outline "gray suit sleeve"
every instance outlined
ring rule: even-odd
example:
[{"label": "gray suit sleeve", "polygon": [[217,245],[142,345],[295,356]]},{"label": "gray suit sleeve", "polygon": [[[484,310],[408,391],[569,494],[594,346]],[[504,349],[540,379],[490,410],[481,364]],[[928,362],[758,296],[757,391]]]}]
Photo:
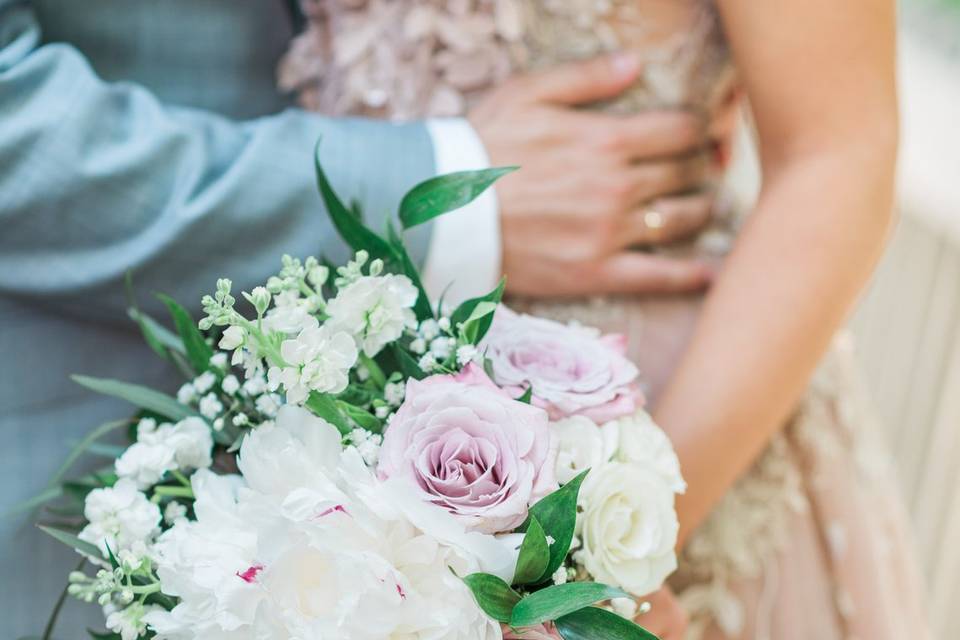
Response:
[{"label": "gray suit sleeve", "polygon": [[[346,252],[326,218],[315,184],[312,154],[317,138],[322,138],[321,157],[336,189],[346,199],[359,201],[370,225],[379,230],[407,188],[433,174],[432,146],[424,127],[353,119],[328,119],[294,109],[248,122],[235,122],[212,113],[164,105],[141,86],[101,81],[77,49],[61,44],[40,45],[39,27],[28,6],[0,0],[0,293],[91,318],[119,318],[124,305],[123,278],[128,269],[134,271],[138,290],[165,291],[195,309],[201,292],[211,291],[218,276],[229,276],[243,289],[255,285],[279,268],[280,254],[346,256]],[[407,240],[414,258],[423,260],[429,229]]]}]

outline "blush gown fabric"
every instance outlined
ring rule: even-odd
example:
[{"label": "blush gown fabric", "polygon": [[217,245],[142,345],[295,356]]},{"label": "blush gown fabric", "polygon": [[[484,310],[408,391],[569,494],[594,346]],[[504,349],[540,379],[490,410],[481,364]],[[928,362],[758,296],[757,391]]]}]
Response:
[{"label": "blush gown fabric", "polygon": [[[877,430],[852,364],[851,340],[841,334],[817,372],[793,416],[688,543],[671,582],[692,618],[689,640],[879,640],[930,637],[904,516],[888,460],[871,442]],[[624,48],[640,51],[646,61],[641,81],[621,98],[595,107],[625,113],[664,107],[684,107],[710,114],[735,91],[736,79],[716,10],[707,0],[306,0],[307,30],[294,40],[279,69],[279,85],[298,94],[304,107],[331,115],[359,115],[399,120],[463,114],[470,104],[514,70],[537,69]],[[563,320],[574,320],[626,335],[653,402],[685,347],[701,306],[702,295],[622,297],[560,302],[509,301],[512,307]],[[668,251],[721,258],[733,242],[741,212],[721,210],[710,227],[692,241]]]}]

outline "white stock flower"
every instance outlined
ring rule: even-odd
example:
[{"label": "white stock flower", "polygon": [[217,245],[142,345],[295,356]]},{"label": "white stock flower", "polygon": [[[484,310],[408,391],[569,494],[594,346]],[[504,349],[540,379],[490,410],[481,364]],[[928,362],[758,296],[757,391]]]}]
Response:
[{"label": "white stock flower", "polygon": [[365,465],[354,448],[341,449],[339,431],[300,407],[284,406],[275,425],[263,425],[245,438],[238,463],[245,478],[200,471],[193,476],[196,521],[180,521],[160,537],[154,549],[163,592],[181,599],[173,611],[155,611],[145,617],[149,625],[164,640],[312,638],[366,640],[500,640],[500,626],[482,613],[469,591],[450,569],[462,575],[485,568],[480,559],[496,558],[511,569],[516,560],[515,552],[492,536],[466,532],[451,514],[411,496],[403,485],[382,485]]},{"label": "white stock flower", "polygon": [[182,404],[187,405],[195,401],[197,397],[197,391],[191,383],[184,383],[179,389],[177,393],[177,401]]},{"label": "white stock flower", "polygon": [[132,481],[127,479],[121,479],[112,487],[95,489],[88,494],[85,500],[84,514],[89,524],[78,534],[79,538],[96,546],[106,553],[108,545],[114,553],[150,542],[159,531],[161,514],[158,506],[148,500],[144,494],[140,492]]},{"label": "white stock flower", "polygon": [[610,460],[616,450],[617,442],[617,432],[613,429],[599,427],[590,419],[579,414],[550,423],[551,435],[557,447],[556,474],[557,480],[562,484],[569,482],[583,471],[596,467]]},{"label": "white stock flower", "polygon": [[618,419],[604,425],[604,429],[611,429],[616,432],[617,444],[616,458],[621,461],[637,463],[659,473],[675,493],[683,493],[687,486],[682,476],[678,457],[668,437],[653,421],[650,415],[644,411],[639,411],[635,414]]},{"label": "white stock flower", "polygon": [[581,488],[578,502],[583,511],[578,523],[583,547],[575,553],[577,558],[595,580],[623,588],[637,597],[656,591],[677,565],[674,549],[678,531],[678,523],[674,505],[674,492],[659,473],[640,464],[614,461],[603,464],[591,470]]},{"label": "white stock flower", "polygon": [[210,365],[220,370],[226,370],[228,363],[228,355],[224,352],[220,351],[212,355],[209,361]]},{"label": "white stock flower", "polygon": [[211,451],[214,443],[209,428],[204,421],[196,417],[189,417],[173,425],[166,423],[156,428],[155,422],[142,421],[138,427],[138,441],[129,447],[116,461],[115,468],[118,476],[132,480],[142,490],[157,484],[167,471],[205,468],[212,464]]},{"label": "white stock flower", "polygon": [[263,327],[266,332],[278,332],[289,335],[295,335],[310,326],[312,318],[310,302],[306,299],[302,298],[294,288],[282,292],[274,297],[274,307],[269,310],[263,320]]},{"label": "white stock flower", "polygon": [[236,376],[232,375],[228,375],[222,380],[221,387],[224,392],[231,395],[235,394],[240,388],[240,384]]},{"label": "white stock flower", "polygon": [[344,390],[349,382],[348,375],[358,356],[353,338],[345,332],[332,330],[328,325],[320,326],[316,318],[311,316],[308,325],[296,338],[283,341],[281,345],[281,355],[288,366],[282,368],[274,366],[268,370],[268,382],[271,390],[277,390],[282,385],[286,391],[287,403],[302,404],[312,391],[335,394]]},{"label": "white stock flower", "polygon": [[405,328],[415,326],[415,316],[412,310],[418,296],[418,291],[408,277],[402,275],[388,274],[380,276],[361,276],[339,290],[337,296],[328,302],[326,309],[333,326],[354,336],[361,350],[368,356],[374,356],[386,345],[400,338]]},{"label": "white stock flower", "polygon": [[230,351],[237,349],[244,344],[245,336],[245,332],[243,328],[237,325],[233,325],[228,327],[224,330],[218,345],[222,349]]},{"label": "white stock flower", "polygon": [[163,611],[161,607],[154,605],[144,605],[138,602],[134,602],[123,609],[119,609],[111,605],[104,606],[104,613],[106,617],[105,626],[111,631],[120,635],[122,640],[136,640],[146,632],[146,624],[144,618],[148,613]]}]

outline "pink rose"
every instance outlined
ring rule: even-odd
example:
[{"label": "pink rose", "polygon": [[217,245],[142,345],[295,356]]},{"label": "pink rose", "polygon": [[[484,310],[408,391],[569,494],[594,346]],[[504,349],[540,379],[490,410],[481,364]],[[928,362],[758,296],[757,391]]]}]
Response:
[{"label": "pink rose", "polygon": [[459,375],[435,375],[420,381],[408,380],[405,399],[391,421],[382,443],[378,472],[380,478],[407,477],[429,500],[463,519],[471,529],[487,533],[509,531],[526,519],[528,506],[557,487],[553,473],[555,452],[551,449],[547,415],[542,409],[517,401],[494,384],[478,366],[470,364]]},{"label": "pink rose", "polygon": [[595,330],[516,313],[502,306],[497,309],[494,321],[481,346],[492,363],[495,381],[516,397],[532,386],[533,403],[546,409],[553,421],[574,415],[582,415],[599,424],[633,413],[645,403],[637,381],[638,369],[625,357],[626,347],[625,337],[618,335],[601,336]]},{"label": "pink rose", "polygon": [[506,625],[502,625],[503,640],[562,640],[554,625],[551,623],[544,625],[543,624],[530,627],[525,627],[514,629]]}]

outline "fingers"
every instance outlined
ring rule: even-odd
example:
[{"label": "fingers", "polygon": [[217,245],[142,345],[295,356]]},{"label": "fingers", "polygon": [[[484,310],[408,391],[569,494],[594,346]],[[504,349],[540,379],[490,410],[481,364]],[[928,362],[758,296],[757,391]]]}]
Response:
[{"label": "fingers", "polygon": [[703,194],[660,198],[628,214],[624,220],[623,247],[639,245],[655,245],[671,243],[693,235],[707,224],[711,218],[714,201],[712,195]]},{"label": "fingers", "polygon": [[630,180],[634,186],[633,202],[647,202],[675,194],[702,190],[714,177],[712,160],[707,151],[690,156],[639,164],[630,168],[625,179]]},{"label": "fingers", "polygon": [[636,293],[677,293],[701,290],[707,286],[712,278],[713,268],[705,262],[627,251],[607,258],[597,267],[593,293],[631,294]]},{"label": "fingers", "polygon": [[544,71],[518,78],[515,82],[514,90],[526,93],[530,100],[568,105],[576,105],[611,98],[623,92],[637,79],[642,67],[639,57],[634,53],[622,52],[617,54],[558,66]]},{"label": "fingers", "polygon": [[629,160],[648,160],[652,158],[687,154],[707,147],[709,139],[708,127],[703,117],[692,112],[677,109],[644,112],[628,117],[618,117],[613,135],[617,144]]}]

